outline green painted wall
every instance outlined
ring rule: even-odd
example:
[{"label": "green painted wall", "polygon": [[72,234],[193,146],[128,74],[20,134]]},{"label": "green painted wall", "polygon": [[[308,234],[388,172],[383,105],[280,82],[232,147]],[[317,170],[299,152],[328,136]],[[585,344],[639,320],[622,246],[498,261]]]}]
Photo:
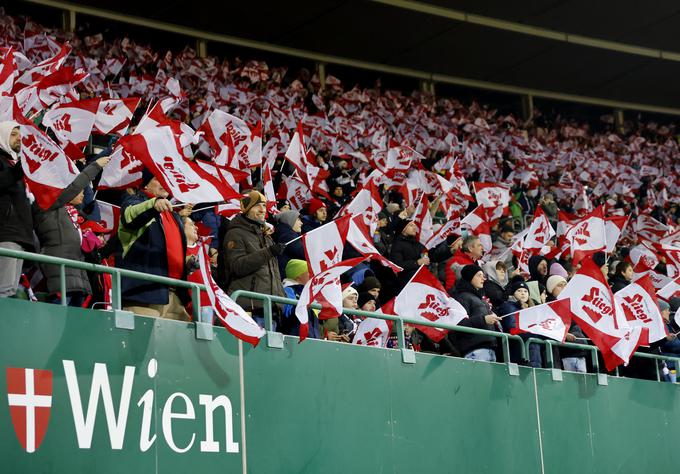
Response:
[{"label": "green painted wall", "polygon": [[[284,349],[267,348],[264,339],[259,347],[242,346],[222,329],[216,329],[214,341],[196,340],[192,325],[137,317],[134,331],[115,329],[109,314],[13,300],[0,300],[0,455],[7,473],[138,473],[241,473],[435,473],[555,473],[662,472],[676,467],[672,454],[680,436],[680,410],[676,385],[610,377],[608,386],[600,386],[593,375],[564,374],[564,382],[553,381],[549,371],[520,368],[520,377],[509,376],[505,365],[418,354],[416,364],[402,364],[400,352],[309,340],[299,344],[295,338],[286,338]],[[63,369],[63,359],[75,361],[83,404],[87,404],[94,363],[106,362],[114,405],[118,408],[125,366],[136,367],[123,450],[112,450],[100,399],[91,449],[79,449]],[[24,367],[53,370],[53,406],[45,440],[34,454],[23,451],[13,430],[7,403],[4,367]],[[220,442],[221,453],[201,452],[198,445],[205,437],[204,411],[198,394],[226,395],[232,403],[234,439],[238,444],[238,453],[225,452],[225,420],[220,410],[215,411],[215,440]],[[195,408],[196,420],[174,419],[172,434],[177,445],[186,445],[195,433],[193,448],[182,454],[172,452],[162,433],[163,404],[172,392],[184,392]],[[142,409],[136,403],[149,388],[155,390],[156,405],[151,430],[157,434],[156,443],[146,453],[140,451]],[[158,373],[153,379],[146,374],[149,360],[158,360]]]}]

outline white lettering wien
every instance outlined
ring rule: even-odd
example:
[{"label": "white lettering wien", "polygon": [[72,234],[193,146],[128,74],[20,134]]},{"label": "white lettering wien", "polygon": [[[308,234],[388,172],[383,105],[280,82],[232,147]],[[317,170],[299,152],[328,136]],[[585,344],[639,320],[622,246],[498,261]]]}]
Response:
[{"label": "white lettering wien", "polygon": [[62,360],[63,364],[79,447],[83,449],[90,449],[100,392],[102,397],[108,430],[112,449],[122,449],[124,439],[135,368],[127,365],[125,368],[117,417],[114,411],[113,403],[106,364],[100,363],[95,363],[92,378],[92,382],[86,415],[84,416],[79,387],[74,362],[70,360]]},{"label": "white lettering wien", "polygon": [[[83,407],[78,379],[74,361],[62,360],[78,443],[80,449],[90,449],[95,426],[100,395],[102,399],[112,449],[123,449],[126,428],[135,373],[135,366],[125,366],[118,410],[114,409],[113,399],[106,365],[102,363],[95,363],[87,408]],[[233,411],[230,399],[225,395],[198,394],[198,401],[205,409],[205,440],[200,442],[200,452],[220,452],[220,441],[215,439],[214,427],[215,412],[220,413],[219,407],[223,409],[225,428],[225,452],[230,453],[239,453],[239,443],[234,440]],[[191,435],[183,447],[178,446],[173,431],[174,420],[196,420],[195,408],[188,396],[180,391],[170,395],[163,405],[161,416],[162,434],[168,446],[174,451],[181,454],[188,451],[194,446],[196,439],[196,429],[185,431]],[[139,448],[141,452],[148,452],[156,441],[157,435],[151,431],[155,413],[155,388],[150,388],[138,399],[137,406],[142,409]],[[147,373],[150,379],[154,379],[158,371],[158,365],[156,359],[149,359]],[[183,401],[184,408],[179,408]]]}]

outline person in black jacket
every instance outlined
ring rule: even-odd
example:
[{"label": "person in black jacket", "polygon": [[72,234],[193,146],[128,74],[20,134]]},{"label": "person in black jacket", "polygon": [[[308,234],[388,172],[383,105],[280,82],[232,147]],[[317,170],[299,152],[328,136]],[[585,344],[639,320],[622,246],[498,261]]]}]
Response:
[{"label": "person in black jacket", "polygon": [[[456,282],[454,297],[466,310],[468,317],[462,320],[459,325],[494,331],[501,319],[493,313],[489,305],[484,299],[483,289],[485,278],[483,270],[478,265],[466,265],[461,272],[461,279]],[[459,332],[454,335],[454,344],[467,359],[481,360],[495,362],[496,358],[495,351],[496,345],[496,338],[492,336],[472,334]]]},{"label": "person in black jacket", "polygon": [[277,243],[287,244],[283,253],[278,256],[279,274],[286,275],[286,265],[290,259],[307,260],[301,238],[299,239],[302,226],[299,211],[291,210],[281,212],[273,217],[276,222],[273,239]]},{"label": "person in black jacket", "polygon": [[504,262],[500,260],[492,260],[492,261],[485,263],[482,267],[485,273],[486,279],[484,283],[484,293],[489,298],[494,310],[495,310],[506,301],[506,289],[508,282],[507,268]]},{"label": "person in black jacket", "polygon": [[[10,121],[0,122],[0,247],[15,250],[34,251],[32,212],[23,179],[24,174],[18,155],[21,144],[19,126],[16,122]],[[0,297],[8,297],[16,294],[22,271],[23,260],[0,256]]]},{"label": "person in black jacket", "polygon": [[444,242],[430,251],[416,239],[418,229],[415,223],[411,220],[397,218],[394,223],[395,237],[392,247],[389,259],[397,265],[403,268],[395,281],[396,289],[395,294],[403,288],[413,276],[421,265],[429,266],[431,262],[441,262],[451,257],[452,253],[451,247]]},{"label": "person in black jacket", "polygon": [[633,275],[633,267],[631,263],[626,261],[622,261],[617,264],[616,271],[611,279],[610,284],[613,294],[624,288],[632,281]]}]

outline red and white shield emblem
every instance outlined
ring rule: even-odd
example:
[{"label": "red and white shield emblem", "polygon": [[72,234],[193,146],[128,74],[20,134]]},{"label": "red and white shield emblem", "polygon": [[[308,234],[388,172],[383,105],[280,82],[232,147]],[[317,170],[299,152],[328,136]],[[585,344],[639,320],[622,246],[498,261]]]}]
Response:
[{"label": "red and white shield emblem", "polygon": [[16,435],[22,447],[29,453],[35,452],[42,442],[47,430],[52,402],[52,371],[27,368],[6,368],[8,401],[10,412]]}]

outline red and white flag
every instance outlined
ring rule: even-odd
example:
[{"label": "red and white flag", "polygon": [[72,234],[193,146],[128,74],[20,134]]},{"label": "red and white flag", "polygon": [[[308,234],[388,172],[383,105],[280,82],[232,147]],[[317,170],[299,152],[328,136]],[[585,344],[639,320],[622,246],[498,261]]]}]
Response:
[{"label": "red and white flag", "polygon": [[555,236],[555,232],[547,217],[540,206],[535,210],[534,218],[523,242],[523,249],[535,255]]},{"label": "red and white flag", "polygon": [[574,264],[578,264],[584,257],[606,249],[606,240],[605,223],[602,206],[598,206],[597,208],[577,222],[567,231],[565,237],[570,246],[572,256]]},{"label": "red and white flag", "polygon": [[621,234],[628,223],[629,216],[610,216],[605,219],[606,247],[606,253],[612,253],[614,250]]},{"label": "red and white flag", "polygon": [[349,243],[362,255],[376,260],[384,266],[391,269],[395,274],[403,270],[403,269],[389,260],[381,254],[374,245],[372,241],[369,237],[369,230],[364,223],[361,214],[351,218],[346,241]]},{"label": "red and white flag", "polygon": [[100,101],[100,99],[88,99],[59,105],[46,112],[43,117],[43,125],[51,128],[57,139],[67,155],[72,159],[78,159],[84,157],[83,150],[87,144],[95,122]]},{"label": "red and white flag", "polygon": [[441,227],[435,231],[428,241],[423,245],[429,250],[435,247],[446,240],[450,235],[460,235],[460,227],[461,221],[458,217],[447,220]]},{"label": "red and white flag", "polygon": [[[400,316],[420,320],[455,325],[468,316],[464,308],[454,299],[450,297],[440,282],[425,266],[421,266],[395,299],[394,312]],[[436,327],[416,325],[415,327],[437,343],[446,336],[450,330]]]},{"label": "red and white flag", "polygon": [[101,134],[116,134],[120,136],[125,135],[129,126],[134,113],[141,99],[139,98],[127,98],[123,99],[115,99],[101,100],[98,110],[94,126],[94,132]]},{"label": "red and white flag", "polygon": [[163,186],[167,190],[179,201],[187,203],[215,202],[228,201],[234,198],[240,198],[240,194],[236,193],[223,182],[205,171],[193,161],[185,159],[172,129],[167,125],[146,130],[139,134],[135,134],[124,137],[119,142],[126,152],[130,154],[142,162],[146,168],[150,170]]},{"label": "red and white flag", "polygon": [[509,208],[510,198],[510,188],[508,185],[500,183],[486,183],[474,182],[473,187],[478,205],[488,209],[495,209],[499,208],[502,210],[502,214],[506,214]]},{"label": "red and white flag", "polygon": [[491,236],[491,227],[487,217],[486,209],[481,205],[476,207],[473,211],[464,217],[460,222],[461,228],[467,228],[471,233],[479,238],[485,252],[490,252],[493,246]]},{"label": "red and white flag", "polygon": [[117,232],[120,220],[120,207],[103,201],[97,200],[97,205],[99,208],[101,220],[106,229],[111,229],[113,234],[116,234]]},{"label": "red and white flag", "polygon": [[544,336],[559,341],[564,342],[571,323],[571,308],[569,299],[560,299],[554,301],[520,310],[516,314],[516,323],[519,331]]},{"label": "red and white flag", "polygon": [[71,48],[68,44],[64,44],[58,52],[52,57],[41,62],[35,66],[24,71],[22,75],[15,81],[14,93],[25,86],[38,82],[43,78],[57,71],[63,64],[67,57],[71,53]]},{"label": "red and white flag", "polygon": [[378,219],[378,215],[383,206],[383,202],[377,187],[372,179],[367,182],[351,201],[342,209],[338,213],[339,217],[346,214],[358,215],[362,217],[363,221],[370,230],[371,234],[376,230]]},{"label": "red and white flag", "polygon": [[680,277],[678,277],[673,280],[657,291],[657,295],[661,298],[666,299],[664,300],[669,300],[674,297],[680,297]]},{"label": "red and white flag", "polygon": [[102,172],[98,187],[99,190],[116,189],[120,190],[138,186],[142,181],[142,173],[144,168],[144,164],[129,153],[122,146],[117,145],[111,154],[109,163]]},{"label": "red and white flag", "polygon": [[633,269],[635,273],[643,273],[648,270],[652,270],[659,264],[659,259],[655,253],[644,245],[636,245],[630,249],[628,257],[629,257],[633,265]]},{"label": "red and white flag", "polygon": [[663,238],[665,234],[669,231],[669,227],[650,216],[646,214],[640,214],[638,217],[634,227],[635,232],[641,237],[653,241],[658,241],[658,239]]},{"label": "red and white flag", "polygon": [[0,66],[0,96],[11,95],[16,75],[16,69],[14,63],[14,55],[13,50],[11,47],[6,50],[4,58]]},{"label": "red and white flag", "polygon": [[21,163],[24,173],[26,182],[38,205],[41,209],[46,210],[51,207],[64,189],[69,186],[78,175],[78,171],[74,164],[58,146],[43,132],[30,122],[22,118],[20,122],[21,144]]},{"label": "red and white flag", "polygon": [[[392,321],[375,318],[365,318],[358,326],[352,342],[353,344],[376,347],[386,347],[393,325]],[[386,303],[383,307],[376,311],[380,313],[387,305]]]},{"label": "red and white flag", "polygon": [[291,140],[288,148],[285,154],[285,158],[293,165],[298,172],[300,176],[307,176],[307,167],[309,163],[307,155],[307,151],[304,140],[304,133],[302,125],[302,122],[299,122],[296,131]]},{"label": "red and white flag", "polygon": [[631,355],[643,339],[649,337],[642,332],[648,332],[647,328],[635,327],[631,328],[627,322],[608,285],[600,269],[590,258],[586,258],[578,272],[567,285],[560,295],[559,299],[570,298],[572,315],[584,332],[602,352],[608,371],[623,363],[627,364]]},{"label": "red and white flag", "polygon": [[259,326],[246,311],[227,295],[215,282],[210,271],[210,265],[209,258],[205,250],[204,245],[200,245],[199,254],[200,271],[204,285],[215,314],[218,320],[224,325],[226,329],[236,337],[251,344],[255,347],[266,331]]},{"label": "red and white flag", "polygon": [[361,257],[340,262],[313,276],[304,286],[301,292],[300,297],[296,306],[295,313],[300,323],[300,343],[308,336],[308,307],[313,303],[317,303],[323,307],[317,317],[321,320],[330,319],[334,317],[339,317],[342,313],[342,290],[340,282],[340,275],[364,261],[366,257]]},{"label": "red and white flag", "polygon": [[626,319],[631,327],[639,326],[648,328],[648,340],[640,342],[643,345],[647,345],[662,339],[668,335],[665,324],[661,315],[659,307],[656,301],[656,293],[650,276],[645,274],[614,294],[615,300],[621,305]]},{"label": "red and white flag", "polygon": [[307,262],[309,267],[310,275],[316,275],[339,263],[342,259],[343,251],[350,225],[351,215],[346,215],[321,226],[306,233],[301,236]]}]

